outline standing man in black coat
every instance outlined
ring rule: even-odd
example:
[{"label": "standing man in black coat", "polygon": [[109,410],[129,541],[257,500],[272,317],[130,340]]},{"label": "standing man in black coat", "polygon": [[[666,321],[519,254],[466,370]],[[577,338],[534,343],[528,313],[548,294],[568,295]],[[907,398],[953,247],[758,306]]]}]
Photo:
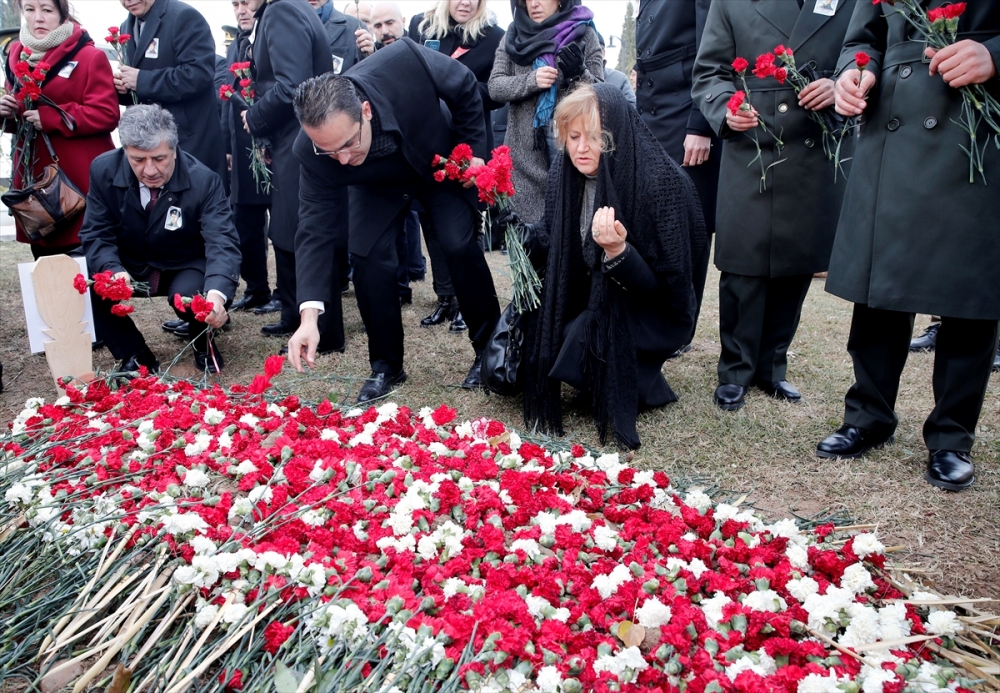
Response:
[{"label": "standing man in black coat", "polygon": [[[332,55],[334,74],[340,74],[349,69],[367,55],[361,51],[358,42],[360,37],[359,30],[367,33],[367,29],[361,21],[354,17],[350,17],[335,8],[332,0],[309,0],[309,4],[313,7],[324,26],[327,34]],[[372,40],[370,49],[367,54],[374,52],[374,44]]]},{"label": "standing man in black coat", "polygon": [[697,306],[692,335],[696,329],[703,297],[712,245],[711,237],[715,230],[717,190],[721,158],[720,141],[691,95],[694,62],[702,37],[711,0],[642,0],[636,20],[636,106],[643,121],[650,129],[668,155],[688,173],[696,187],[703,210],[709,240],[700,256],[693,259],[693,280]]},{"label": "standing man in black coat", "polygon": [[421,47],[409,39],[400,39],[372,55],[343,76],[326,75],[300,86],[294,104],[303,128],[294,148],[302,162],[302,222],[297,240],[299,291],[302,325],[289,342],[290,362],[300,372],[302,357],[312,367],[319,339],[317,316],[330,304],[334,238],[324,221],[339,202],[338,190],[351,186],[350,250],[354,259],[354,279],[360,311],[368,333],[371,375],[359,392],[359,403],[387,395],[393,386],[404,381],[402,319],[394,280],[398,263],[395,243],[413,199],[421,203],[436,227],[477,355],[468,378],[479,379],[480,355],[499,317],[499,305],[490,271],[476,237],[480,220],[474,188],[462,188],[456,181],[435,182],[431,163],[435,153],[449,153],[457,143],[467,143],[474,153],[473,166],[485,159],[487,137],[476,75],[455,60]]},{"label": "standing man in black coat", "polygon": [[[250,134],[267,147],[271,159],[272,185],[269,234],[274,248],[277,282],[281,292],[282,311],[280,322],[262,327],[262,333],[271,336],[289,336],[299,327],[296,293],[296,235],[299,224],[299,161],[291,149],[300,129],[291,101],[298,85],[310,78],[332,71],[332,57],[325,30],[316,13],[306,0],[250,0],[257,23],[251,52],[257,97],[253,106],[242,113],[242,120]],[[342,349],[345,341],[339,293],[330,304],[324,318],[324,351]]]},{"label": "standing man in black coat", "polygon": [[[864,117],[831,258],[826,290],[855,304],[847,350],[853,360],[856,382],[847,393],[844,425],[817,445],[817,455],[828,458],[853,458],[891,441],[899,419],[894,412],[900,376],[906,362],[915,312],[942,316],[935,347],[933,379],[935,406],[923,425],[923,437],[929,452],[925,479],[934,486],[957,492],[974,482],[974,465],[970,454],[995,355],[1000,312],[1000,200],[995,187],[1000,178],[1000,152],[992,144],[983,146],[983,174],[970,181],[969,136],[957,124],[961,119],[961,86],[983,84],[996,99],[1000,94],[1000,0],[971,1],[958,21],[958,41],[936,53],[917,40],[903,16],[890,7],[859,0],[852,16],[838,65],[835,108],[844,115]],[[862,73],[855,67],[855,54],[864,51],[871,61]],[[977,133],[978,142],[988,142],[993,132],[982,123]],[[928,0],[927,10],[946,4],[940,0]]]},{"label": "standing man in black coat", "polygon": [[127,65],[121,65],[115,78],[120,103],[125,106],[133,105],[133,93],[140,103],[159,104],[171,112],[177,125],[180,147],[222,177],[226,175],[223,139],[219,121],[220,108],[215,83],[216,62],[215,43],[209,25],[200,12],[179,0],[121,0],[122,5],[131,15],[119,28],[132,36],[126,47]]},{"label": "standing man in black coat", "polygon": [[[251,170],[251,138],[244,128],[240,111],[233,102],[227,100],[222,103],[222,119],[229,167],[230,197],[234,212],[234,224],[239,235],[242,260],[240,273],[246,284],[245,294],[233,303],[232,310],[249,310],[267,305],[273,299],[268,280],[267,255],[267,222],[271,194],[256,183]],[[237,35],[228,48],[227,65],[249,61],[249,40],[255,21],[249,0],[232,0],[237,25]],[[233,76],[227,67],[227,83],[233,83]]]}]

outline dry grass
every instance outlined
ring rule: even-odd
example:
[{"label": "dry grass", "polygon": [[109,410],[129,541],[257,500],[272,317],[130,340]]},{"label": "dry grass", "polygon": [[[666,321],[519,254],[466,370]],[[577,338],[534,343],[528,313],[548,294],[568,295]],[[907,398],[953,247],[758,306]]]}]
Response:
[{"label": "dry grass", "polygon": [[[974,452],[978,478],[973,488],[957,495],[935,489],[922,480],[926,454],[921,435],[922,421],[933,406],[930,378],[933,355],[913,355],[904,372],[898,407],[900,421],[896,444],[856,462],[822,461],[813,454],[814,444],[842,422],[843,397],[853,378],[845,347],[850,319],[850,305],[824,292],[821,280],[816,280],[808,297],[790,361],[789,379],[803,391],[803,402],[797,405],[776,402],[754,390],[742,412],[722,413],[711,402],[718,351],[717,293],[710,288],[693,351],[666,365],[665,371],[681,402],[641,417],[639,431],[644,444],[633,460],[642,467],[663,469],[677,476],[707,475],[724,488],[750,493],[749,499],[769,517],[839,511],[859,522],[877,523],[886,545],[907,545],[909,549],[892,555],[945,593],[1000,598],[1000,391],[995,378],[985,402]],[[418,321],[432,310],[435,301],[429,281],[414,284],[414,304],[404,308],[408,381],[395,395],[396,402],[415,407],[449,402],[464,417],[488,416],[521,425],[520,401],[457,389],[474,356],[465,334],[449,334],[445,328],[421,329]],[[31,259],[27,248],[11,242],[0,245],[0,359],[4,363],[6,391],[0,395],[0,419],[7,421],[17,414],[27,397],[53,393],[44,358],[29,355],[15,265]],[[352,291],[345,296],[347,353],[322,357],[312,379],[286,378],[280,386],[312,400],[326,396],[342,402],[356,394],[360,380],[368,374],[366,341]],[[259,328],[273,317],[236,313],[233,328],[219,340],[228,364],[221,383],[246,382],[281,342],[259,336]],[[160,321],[174,317],[163,299],[139,304],[137,322],[161,361],[177,352],[183,344],[159,330]],[[566,419],[568,438],[597,447],[591,423],[573,414]],[[508,292],[501,255],[490,256],[501,296]],[[171,373],[194,378],[193,358],[186,353]],[[108,351],[95,353],[95,365],[108,370],[113,364]],[[710,287],[718,285],[715,271],[709,277]]]}]

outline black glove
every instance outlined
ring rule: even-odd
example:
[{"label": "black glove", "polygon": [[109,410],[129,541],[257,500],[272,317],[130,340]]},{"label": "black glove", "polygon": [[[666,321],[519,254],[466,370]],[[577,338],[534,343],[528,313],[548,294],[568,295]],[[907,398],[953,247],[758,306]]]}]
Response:
[{"label": "black glove", "polygon": [[494,227],[502,232],[509,225],[520,225],[521,221],[519,217],[510,205],[505,208],[499,210],[495,216],[493,216],[493,223]]},{"label": "black glove", "polygon": [[583,49],[579,44],[574,42],[560,49],[557,54],[557,66],[561,71],[565,79],[570,80],[576,79],[582,75],[585,70]]}]

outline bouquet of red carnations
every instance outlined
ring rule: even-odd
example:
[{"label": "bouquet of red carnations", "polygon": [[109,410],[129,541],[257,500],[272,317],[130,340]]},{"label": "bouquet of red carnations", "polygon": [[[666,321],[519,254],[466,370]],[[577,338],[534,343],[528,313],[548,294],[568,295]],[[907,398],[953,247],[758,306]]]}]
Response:
[{"label": "bouquet of red carnations", "polygon": [[[254,105],[256,94],[251,74],[251,61],[234,63],[228,68],[238,81],[240,88],[238,92],[232,85],[223,85],[219,91],[219,97],[223,100],[230,101],[237,98],[246,109]],[[272,190],[271,174],[263,147],[251,134],[250,161],[250,166],[258,191],[268,193]]]},{"label": "bouquet of red carnations", "polygon": [[[22,105],[22,111],[37,109],[42,96],[41,87],[50,68],[49,62],[40,61],[33,69],[29,61],[32,51],[26,47],[22,47],[19,59],[14,65],[13,70],[17,88],[15,94],[16,98]],[[23,181],[22,187],[26,187],[34,184],[35,143],[36,127],[22,116],[17,119],[17,128],[13,141],[17,166],[20,172],[20,180]]]},{"label": "bouquet of red carnations", "polygon": [[[128,42],[131,38],[131,35],[126,33],[120,33],[119,27],[113,26],[108,29],[108,36],[105,37],[105,41],[113,47],[120,65],[128,66],[127,54],[125,48]],[[129,91],[134,105],[138,103],[137,95],[134,90]]]},{"label": "bouquet of red carnations", "polygon": [[[728,102],[728,108],[731,113],[735,114],[741,111],[749,113],[754,111],[749,99],[750,91],[746,81],[746,71],[749,67],[748,61],[741,57],[736,57],[732,63],[732,67],[743,86],[742,90],[735,92]],[[746,134],[755,142],[757,154],[748,166],[758,161],[761,171],[761,176],[759,190],[762,194],[766,190],[767,172],[774,166],[784,161],[783,158],[765,166],[759,139],[755,129]],[[761,116],[757,114],[758,126],[774,140],[778,156],[785,145],[780,137],[769,128]],[[755,75],[759,77],[767,70],[768,65],[759,58],[754,70]]]},{"label": "bouquet of red carnations", "polygon": [[123,317],[134,312],[134,306],[128,302],[134,294],[135,289],[148,294],[150,285],[140,282],[130,282],[123,277],[115,277],[111,271],[103,271],[93,275],[92,279],[88,280],[81,274],[76,275],[73,283],[74,287],[81,295],[87,293],[88,288],[92,286],[97,296],[114,303],[111,309],[112,314],[119,317]]}]

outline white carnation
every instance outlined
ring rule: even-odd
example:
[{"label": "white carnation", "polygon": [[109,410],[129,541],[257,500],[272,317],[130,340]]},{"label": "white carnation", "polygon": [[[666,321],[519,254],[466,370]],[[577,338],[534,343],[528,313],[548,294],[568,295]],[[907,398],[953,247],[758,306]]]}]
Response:
[{"label": "white carnation", "polygon": [[243,620],[249,610],[249,609],[245,604],[239,603],[229,603],[223,610],[221,619],[224,623],[232,625],[236,624]]},{"label": "white carnation", "polygon": [[877,642],[882,639],[882,635],[880,619],[877,611],[873,608],[862,604],[852,603],[846,609],[850,620],[845,632],[839,637],[838,641],[842,646],[854,648]]},{"label": "white carnation", "polygon": [[885,547],[878,539],[874,533],[864,533],[855,536],[852,545],[853,551],[858,557],[863,559],[869,555],[878,554],[883,554]]},{"label": "white carnation", "polygon": [[197,611],[194,625],[197,630],[202,630],[212,623],[218,613],[219,607],[213,604],[199,600],[202,604]]},{"label": "white carnation", "polygon": [[767,589],[752,592],[746,595],[743,601],[743,605],[755,611],[776,613],[787,608],[785,600],[773,590]]},{"label": "white carnation", "polygon": [[247,413],[240,417],[239,422],[240,423],[247,425],[251,427],[255,427],[260,419],[252,414]]},{"label": "white carnation", "polygon": [[594,578],[593,587],[597,589],[603,599],[607,599],[616,592],[619,586],[631,580],[633,576],[629,569],[626,566],[618,564],[608,575],[599,575]]},{"label": "white carnation", "polygon": [[700,606],[704,613],[709,627],[713,629],[717,629],[719,624],[723,621],[723,607],[732,602],[730,598],[721,591],[717,591],[712,598],[702,600]]},{"label": "white carnation", "polygon": [[858,594],[875,588],[870,574],[865,566],[860,563],[849,565],[845,570],[841,582],[841,586],[855,594]]},{"label": "white carnation", "polygon": [[959,621],[955,612],[948,610],[941,610],[930,613],[927,622],[927,628],[933,634],[937,635],[952,636],[962,631],[964,628],[963,624]]},{"label": "white carnation", "polygon": [[836,672],[832,670],[825,676],[814,674],[809,674],[799,682],[797,689],[797,693],[844,693],[841,684],[850,682],[850,678],[846,675],[837,678]]},{"label": "white carnation", "polygon": [[535,682],[538,689],[541,693],[558,693],[562,682],[562,678],[557,667],[549,665],[541,667],[537,674]]},{"label": "white carnation", "polygon": [[594,672],[599,673],[607,670],[621,680],[626,681],[632,680],[638,672],[649,667],[638,647],[630,647],[612,656],[602,656],[593,665]]},{"label": "white carnation", "polygon": [[606,525],[600,525],[594,528],[593,534],[594,542],[596,546],[604,551],[613,551],[617,546],[618,533]]},{"label": "white carnation", "polygon": [[183,475],[183,481],[184,485],[194,488],[203,488],[208,485],[210,480],[208,476],[203,470],[196,468],[190,469]]},{"label": "white carnation", "polygon": [[706,494],[699,490],[694,490],[687,493],[684,498],[684,503],[689,506],[694,508],[700,512],[703,512],[712,506],[712,499]]},{"label": "white carnation", "polygon": [[883,688],[884,684],[894,681],[897,677],[893,671],[884,669],[865,666],[861,672],[862,688],[862,693],[883,693]]},{"label": "white carnation", "polygon": [[541,548],[535,540],[531,539],[519,539],[512,542],[510,548],[510,552],[512,553],[520,549],[524,551],[531,561],[541,555]]},{"label": "white carnation", "polygon": [[640,607],[636,611],[636,615],[639,625],[649,628],[658,627],[666,624],[670,621],[672,614],[670,607],[662,603],[655,597],[649,599]]},{"label": "white carnation", "polygon": [[258,468],[252,461],[248,460],[244,460],[238,465],[236,469],[236,473],[240,475],[245,475],[257,472]]},{"label": "white carnation", "polygon": [[802,545],[795,543],[789,543],[786,549],[785,554],[792,566],[798,570],[805,571],[810,569],[810,564],[808,558],[808,552]]},{"label": "white carnation", "polygon": [[883,640],[895,640],[907,637],[911,634],[911,623],[907,617],[906,612],[906,605],[902,602],[897,602],[887,605],[879,609],[879,617]]},{"label": "white carnation", "polygon": [[203,421],[209,425],[216,425],[220,423],[224,420],[225,416],[224,412],[220,410],[211,407],[207,407],[203,416]]},{"label": "white carnation", "polygon": [[801,603],[805,602],[808,597],[819,593],[819,585],[817,581],[810,577],[804,577],[802,578],[789,580],[786,584],[786,589],[791,596]]}]

